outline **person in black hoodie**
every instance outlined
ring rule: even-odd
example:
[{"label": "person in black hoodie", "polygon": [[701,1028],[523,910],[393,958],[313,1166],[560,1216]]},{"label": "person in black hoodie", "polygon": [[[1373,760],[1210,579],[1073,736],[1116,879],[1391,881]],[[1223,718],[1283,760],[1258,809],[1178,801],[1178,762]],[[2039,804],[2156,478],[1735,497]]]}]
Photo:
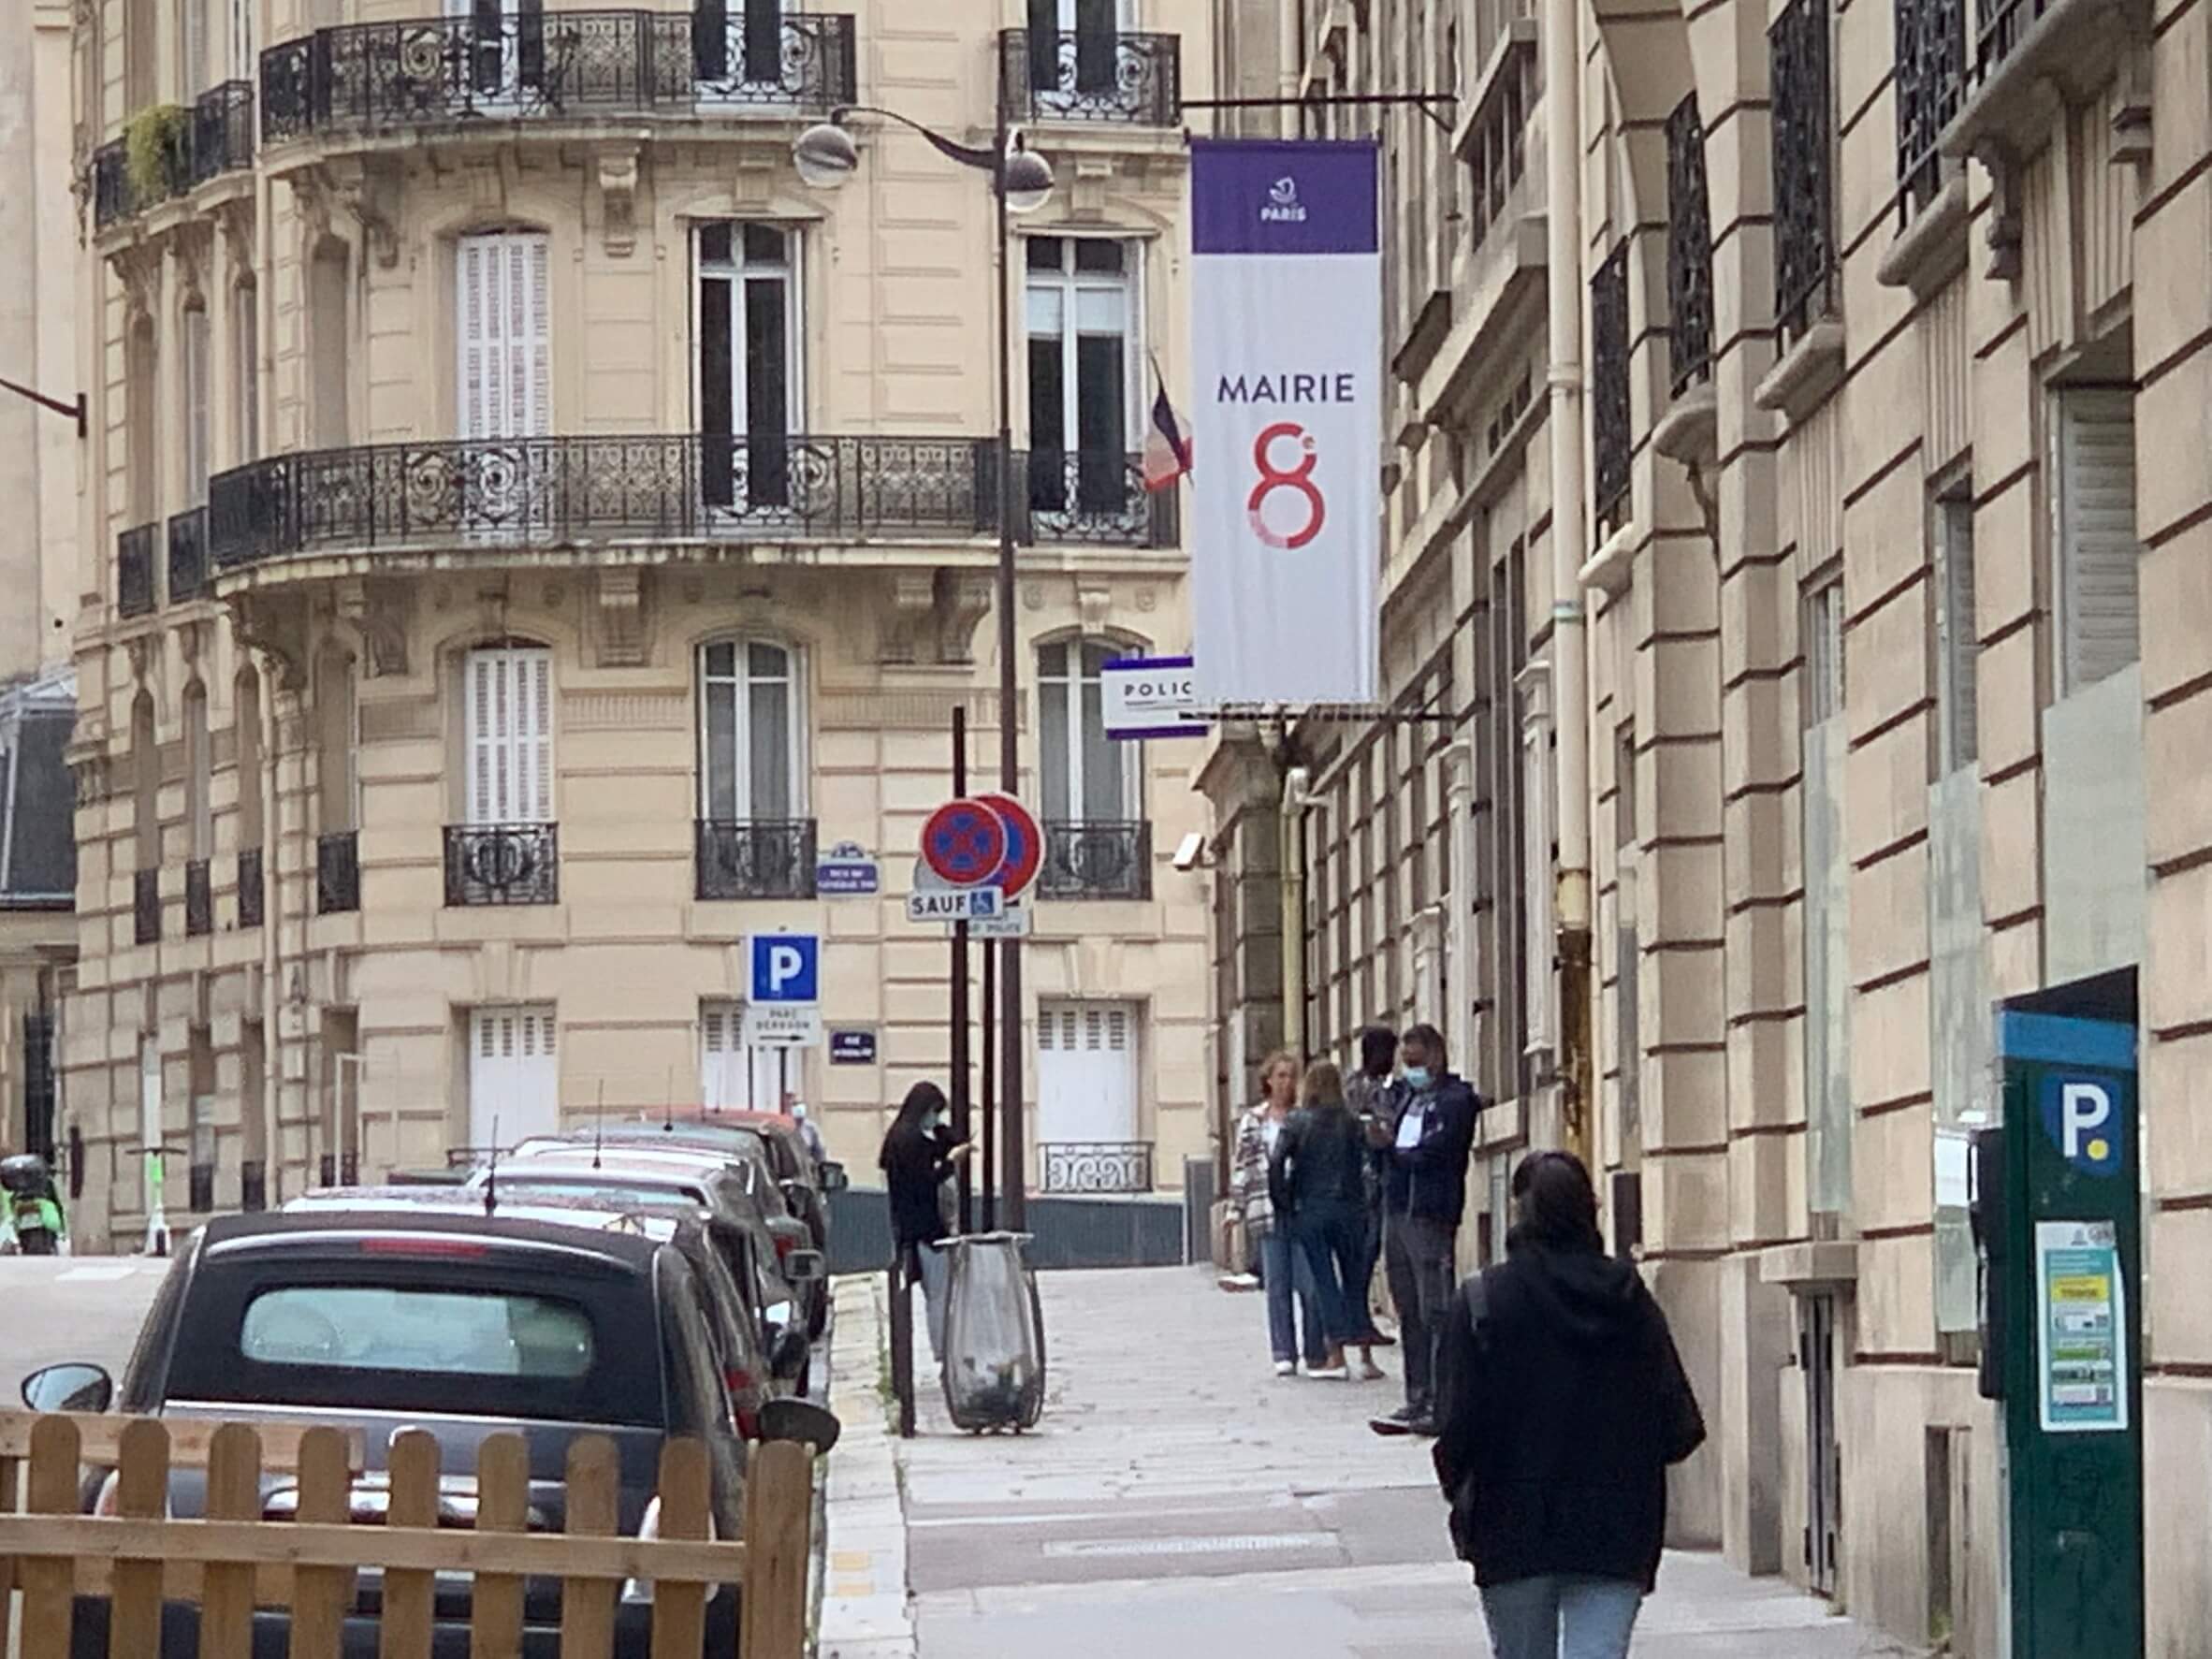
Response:
[{"label": "person in black hoodie", "polygon": [[1385,1263],[1388,1287],[1399,1317],[1404,1366],[1405,1405],[1396,1413],[1370,1420],[1375,1433],[1435,1433],[1434,1376],[1438,1341],[1456,1281],[1456,1240],[1464,1207],[1466,1172],[1482,1101],[1468,1084],[1448,1070],[1446,1041],[1434,1026],[1416,1025],[1401,1040],[1402,1084],[1392,1096],[1394,1113],[1387,1126],[1379,1117],[1368,1127],[1370,1142],[1385,1159]]},{"label": "person in black hoodie", "polygon": [[1623,1659],[1641,1600],[1653,1588],[1665,1533],[1667,1468],[1688,1457],[1705,1439],[1705,1426],[1664,1316],[1632,1262],[1603,1253],[1594,1191],[1585,1166],[1571,1154],[1546,1151],[1523,1158],[1511,1180],[1517,1214],[1505,1261],[1464,1282],[1445,1330],[1443,1420],[1433,1456],[1457,1553],[1473,1566],[1497,1659]]},{"label": "person in black hoodie", "polygon": [[972,1149],[969,1142],[956,1142],[943,1122],[950,1108],[942,1089],[926,1080],[911,1086],[881,1144],[879,1162],[886,1179],[887,1197],[895,1250],[921,1277],[924,1294],[926,1323],[933,1357],[942,1360],[946,1258],[938,1245],[947,1232],[939,1195],[940,1186]]}]

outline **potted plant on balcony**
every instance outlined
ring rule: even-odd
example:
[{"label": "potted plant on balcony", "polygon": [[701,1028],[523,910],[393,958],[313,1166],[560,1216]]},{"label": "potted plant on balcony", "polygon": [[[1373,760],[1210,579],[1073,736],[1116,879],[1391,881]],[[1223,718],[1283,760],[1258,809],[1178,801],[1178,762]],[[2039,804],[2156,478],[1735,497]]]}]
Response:
[{"label": "potted plant on balcony", "polygon": [[127,122],[124,134],[127,183],[132,200],[140,206],[164,199],[174,192],[186,175],[185,152],[190,131],[190,111],[179,105],[160,104],[142,109]]}]

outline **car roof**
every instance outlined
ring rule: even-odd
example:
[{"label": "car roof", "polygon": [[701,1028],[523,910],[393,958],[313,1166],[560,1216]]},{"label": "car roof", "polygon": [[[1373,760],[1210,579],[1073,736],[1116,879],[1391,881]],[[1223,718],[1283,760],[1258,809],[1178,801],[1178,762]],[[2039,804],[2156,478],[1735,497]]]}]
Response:
[{"label": "car roof", "polygon": [[730,1163],[718,1148],[681,1145],[640,1146],[629,1143],[602,1147],[588,1143],[563,1143],[540,1146],[502,1165],[501,1173],[524,1178],[519,1172],[540,1164],[557,1167],[565,1172],[577,1169],[631,1174],[685,1172],[711,1175],[722,1173]]},{"label": "car roof", "polygon": [[255,1254],[289,1246],[335,1245],[368,1235],[429,1234],[464,1235],[518,1251],[555,1251],[595,1258],[609,1265],[641,1273],[649,1271],[660,1243],[630,1233],[588,1229],[517,1216],[482,1214],[480,1204],[445,1210],[414,1201],[351,1209],[333,1208],[222,1216],[206,1224],[200,1254],[205,1258],[250,1252]]},{"label": "car roof", "polygon": [[483,1215],[594,1229],[631,1226],[645,1236],[666,1240],[684,1225],[705,1223],[710,1212],[673,1192],[642,1204],[614,1203],[589,1194],[532,1193],[510,1201],[496,1201],[493,1211],[485,1212],[483,1188],[321,1188],[288,1202],[285,1211],[330,1213],[390,1208],[395,1189],[410,1213],[447,1213]]}]

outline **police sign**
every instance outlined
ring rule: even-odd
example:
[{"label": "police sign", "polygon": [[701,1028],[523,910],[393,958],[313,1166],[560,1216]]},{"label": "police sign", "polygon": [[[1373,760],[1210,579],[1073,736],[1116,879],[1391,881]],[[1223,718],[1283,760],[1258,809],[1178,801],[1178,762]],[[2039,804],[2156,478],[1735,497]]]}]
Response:
[{"label": "police sign", "polygon": [[1192,657],[1119,658],[1103,664],[1100,675],[1104,731],[1108,738],[1129,739],[1206,735],[1208,726],[1199,710]]}]

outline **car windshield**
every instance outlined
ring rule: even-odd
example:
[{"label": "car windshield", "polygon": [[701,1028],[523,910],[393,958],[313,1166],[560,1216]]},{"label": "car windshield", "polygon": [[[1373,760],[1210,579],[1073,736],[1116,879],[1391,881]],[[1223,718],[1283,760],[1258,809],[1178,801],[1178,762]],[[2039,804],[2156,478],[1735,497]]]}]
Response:
[{"label": "car windshield", "polygon": [[591,1322],[581,1307],[529,1293],[382,1287],[295,1286],[267,1290],[251,1300],[240,1332],[241,1357],[261,1364],[374,1371],[433,1372],[458,1375],[575,1380],[589,1372],[595,1352]]}]

